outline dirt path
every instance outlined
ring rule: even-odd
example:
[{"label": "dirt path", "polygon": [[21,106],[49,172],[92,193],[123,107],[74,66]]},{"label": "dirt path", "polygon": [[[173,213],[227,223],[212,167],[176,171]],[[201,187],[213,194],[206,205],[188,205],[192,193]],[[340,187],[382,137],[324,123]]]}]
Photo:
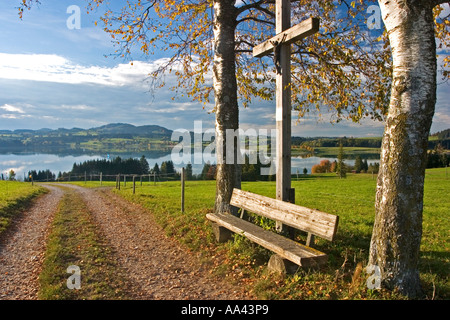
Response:
[{"label": "dirt path", "polygon": [[88,189],[75,186],[70,186],[81,194],[110,245],[116,253],[116,257],[120,265],[125,271],[127,276],[133,283],[133,299],[192,300],[248,299],[242,291],[224,282],[214,281],[208,274],[207,270],[203,270],[194,256],[173,240],[165,236],[164,232],[144,209],[128,202],[110,192]]},{"label": "dirt path", "polygon": [[32,300],[37,299],[38,286],[38,277],[40,272],[45,250],[46,239],[52,219],[59,203],[64,193],[61,189],[49,186],[50,192],[38,198],[34,205],[26,212],[17,217],[10,228],[0,238],[0,300]]},{"label": "dirt path", "polygon": [[[164,232],[154,221],[151,215],[142,208],[130,203],[108,191],[83,188],[72,185],[63,185],[77,191],[86,203],[96,222],[102,235],[104,235],[113,251],[120,267],[131,282],[128,287],[132,288],[131,298],[136,299],[169,300],[181,300],[188,299],[197,300],[250,299],[240,288],[234,287],[225,282],[211,279],[208,272],[201,267],[195,256],[184,249],[175,241],[165,236]],[[8,233],[5,243],[0,239],[0,299],[36,299],[37,281],[45,245],[45,236],[55,209],[64,192],[64,190],[47,185],[51,192],[38,200],[34,207],[24,215]]]}]

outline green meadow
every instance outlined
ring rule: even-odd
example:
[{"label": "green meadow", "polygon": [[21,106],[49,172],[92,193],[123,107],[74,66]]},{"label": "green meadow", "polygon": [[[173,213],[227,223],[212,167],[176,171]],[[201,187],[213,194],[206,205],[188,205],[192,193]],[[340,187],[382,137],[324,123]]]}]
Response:
[{"label": "green meadow", "polygon": [[[348,174],[347,179],[340,179],[334,174],[303,175],[291,183],[296,192],[296,204],[339,215],[340,221],[336,240],[332,242],[316,238],[315,248],[329,254],[329,264],[320,270],[299,270],[296,274],[284,277],[269,275],[264,267],[271,253],[240,236],[235,236],[234,241],[223,244],[215,243],[209,223],[204,215],[213,210],[215,191],[215,181],[187,181],[185,189],[185,212],[181,214],[181,193],[180,182],[166,182],[137,184],[136,193],[132,194],[132,184],[114,191],[130,201],[140,204],[150,210],[169,235],[177,239],[189,248],[203,257],[204,261],[211,266],[214,274],[248,286],[248,290],[258,298],[267,299],[401,299],[405,298],[393,292],[376,291],[367,289],[364,268],[367,263],[369,247],[375,211],[374,206],[375,200],[376,178],[370,174]],[[449,299],[450,287],[448,276],[450,252],[448,233],[450,225],[448,218],[450,207],[448,200],[450,181],[444,169],[429,169],[426,173],[420,270],[426,299]],[[242,189],[275,198],[275,182],[242,182]],[[301,241],[305,240],[305,236],[299,233],[297,239]],[[87,186],[95,187],[95,183],[88,182]]]},{"label": "green meadow", "polygon": [[[368,289],[366,283],[368,276],[364,269],[367,263],[374,216],[376,177],[371,174],[348,174],[346,179],[339,179],[334,173],[296,176],[292,182],[296,197],[296,204],[339,215],[340,219],[336,240],[332,242],[316,238],[315,247],[329,255],[329,263],[319,269],[299,269],[295,274],[285,276],[268,273],[266,266],[271,252],[238,235],[234,235],[234,240],[223,244],[216,243],[209,222],[205,217],[206,213],[213,211],[216,181],[187,181],[185,188],[185,212],[181,212],[181,190],[180,181],[136,183],[135,195],[132,191],[132,182],[122,183],[120,191],[114,188],[115,182],[103,182],[102,186],[107,188],[131,202],[138,203],[149,210],[168,235],[181,243],[187,250],[197,255],[210,271],[212,275],[244,287],[253,298],[262,299],[407,299],[396,292]],[[426,170],[420,270],[425,299],[450,299],[449,266],[449,218],[450,205],[448,201],[450,181],[446,168]],[[62,200],[55,219],[48,247],[53,249],[47,255],[46,263],[53,260],[67,262],[67,257],[48,259],[53,254],[59,257],[59,253],[68,251],[60,248],[76,248],[87,240],[94,249],[104,244],[90,221],[89,215],[81,200],[70,194]],[[43,188],[27,183],[0,181],[0,233],[8,226],[13,216],[21,212],[31,203],[33,198],[44,192]],[[52,278],[54,268],[60,268],[59,264],[51,263],[44,268],[41,279],[46,290],[40,292],[42,298],[59,295],[61,289],[54,285]],[[242,189],[275,198],[275,182],[242,182]],[[105,280],[97,278],[99,285],[88,289],[91,298],[125,298],[122,291],[104,291]],[[109,253],[101,256],[87,252],[74,258],[88,261],[91,255],[95,261],[103,261],[108,270],[115,270]],[[71,182],[91,189],[101,187],[98,181]],[[71,233],[79,225],[90,225],[85,231],[76,236]],[[295,240],[305,241],[306,235],[298,233]],[[260,219],[260,223],[270,227],[273,223]],[[61,238],[70,241],[62,243]],[[63,296],[59,298],[75,298]]]}]

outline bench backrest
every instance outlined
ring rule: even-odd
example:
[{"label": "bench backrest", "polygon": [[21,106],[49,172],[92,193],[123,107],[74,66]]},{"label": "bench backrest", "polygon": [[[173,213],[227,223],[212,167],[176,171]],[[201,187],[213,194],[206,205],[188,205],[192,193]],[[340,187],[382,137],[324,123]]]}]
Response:
[{"label": "bench backrest", "polygon": [[300,206],[283,201],[259,195],[238,189],[234,188],[230,204],[257,214],[277,221],[300,230],[308,232],[327,240],[333,241],[337,229],[339,217],[338,216]]}]

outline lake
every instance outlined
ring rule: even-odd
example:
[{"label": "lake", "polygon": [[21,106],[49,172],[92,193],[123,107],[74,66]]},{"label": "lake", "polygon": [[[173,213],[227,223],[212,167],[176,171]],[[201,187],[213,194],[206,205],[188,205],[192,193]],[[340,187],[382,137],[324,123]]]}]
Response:
[{"label": "lake", "polygon": [[[164,155],[151,153],[141,152],[143,153],[118,154],[120,155],[106,154],[76,154],[78,155],[58,154],[30,153],[6,153],[0,154],[0,173],[6,177],[11,169],[15,171],[16,175],[16,179],[21,180],[32,170],[46,170],[48,169],[57,175],[60,172],[67,172],[71,170],[74,163],[79,163],[90,160],[114,158],[119,155],[123,160],[131,157],[138,158],[145,155],[150,167],[153,168],[156,162],[160,166],[163,161],[173,160],[170,153]],[[322,159],[327,159],[333,162],[336,158],[313,157],[308,158],[292,157],[292,174],[302,174],[305,167],[310,174],[313,165],[318,164]],[[202,172],[203,164],[193,164],[193,173],[198,174]],[[346,158],[345,162],[350,165],[354,165],[354,160]],[[186,164],[175,165],[176,170],[181,172],[181,168]],[[379,159],[368,159],[368,164],[372,163],[379,162]]]},{"label": "lake", "polygon": [[[16,179],[23,180],[23,177],[27,175],[29,171],[33,170],[40,171],[48,169],[57,175],[60,172],[66,172],[71,171],[74,163],[81,163],[88,160],[115,158],[118,155],[99,154],[70,155],[35,153],[8,153],[6,154],[0,154],[0,173],[6,176],[11,169],[16,173]],[[145,155],[151,168],[157,163],[160,165],[163,161],[170,160],[170,155],[162,156],[154,158],[150,158],[144,152],[139,156],[131,154],[127,155],[121,154],[119,156],[123,159]]]}]

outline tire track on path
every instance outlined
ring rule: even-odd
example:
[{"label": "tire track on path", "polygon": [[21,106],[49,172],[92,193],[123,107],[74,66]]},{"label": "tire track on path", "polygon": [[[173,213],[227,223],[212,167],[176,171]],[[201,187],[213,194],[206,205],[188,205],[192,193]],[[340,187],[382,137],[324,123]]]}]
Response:
[{"label": "tire track on path", "polygon": [[102,233],[115,253],[121,269],[125,271],[133,289],[132,299],[171,300],[221,300],[250,299],[239,287],[234,287],[225,282],[214,279],[200,265],[195,257],[184,249],[175,241],[167,237],[148,212],[141,207],[131,203],[108,191],[104,191],[84,188],[72,185],[64,185],[77,191],[81,195],[94,217]]},{"label": "tire track on path", "polygon": [[16,217],[10,227],[0,238],[0,300],[36,300],[39,287],[39,283],[38,279],[44,257],[47,236],[54,214],[63,195],[64,191],[56,187],[44,185],[50,192],[38,198],[30,209]]}]

